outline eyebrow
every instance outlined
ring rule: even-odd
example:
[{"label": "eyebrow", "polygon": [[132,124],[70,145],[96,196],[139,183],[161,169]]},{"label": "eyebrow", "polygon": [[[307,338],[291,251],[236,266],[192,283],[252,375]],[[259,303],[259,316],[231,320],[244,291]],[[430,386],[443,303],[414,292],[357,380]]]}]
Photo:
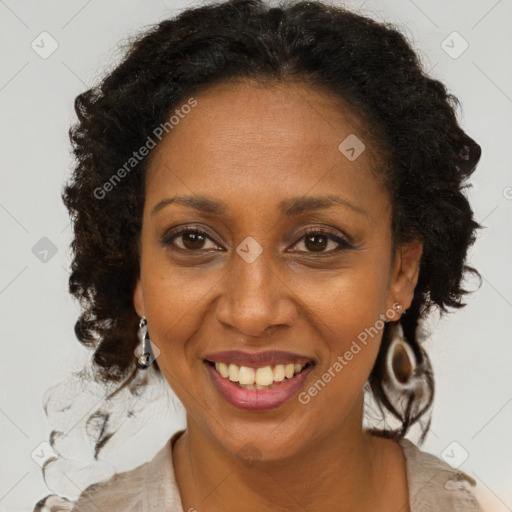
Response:
[{"label": "eyebrow", "polygon": [[[283,215],[290,217],[297,216],[304,213],[328,208],[338,204],[347,207],[360,214],[369,217],[368,212],[359,206],[353,204],[340,196],[332,195],[327,195],[323,196],[315,197],[306,196],[293,198],[281,201],[277,206]],[[153,216],[167,205],[174,203],[181,204],[185,206],[207,214],[221,216],[226,214],[228,210],[227,206],[223,203],[214,201],[204,196],[177,196],[165,199],[159,202],[151,211],[151,216]]]}]

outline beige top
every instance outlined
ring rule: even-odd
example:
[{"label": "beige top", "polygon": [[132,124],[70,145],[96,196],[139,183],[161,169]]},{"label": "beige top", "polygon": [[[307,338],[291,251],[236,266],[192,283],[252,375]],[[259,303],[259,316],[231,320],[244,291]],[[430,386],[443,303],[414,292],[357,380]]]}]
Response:
[{"label": "beige top", "polygon": [[[83,491],[75,503],[54,495],[48,496],[36,505],[33,512],[111,512],[183,512],[179,490],[177,486],[172,459],[172,445],[185,430],[180,430],[174,434],[156,454],[153,459],[131,470],[115,474],[107,480],[91,485]],[[483,512],[475,496],[471,487],[476,485],[476,481],[461,471],[453,468],[442,460],[421,450],[406,438],[399,442],[405,454],[411,512]]]}]

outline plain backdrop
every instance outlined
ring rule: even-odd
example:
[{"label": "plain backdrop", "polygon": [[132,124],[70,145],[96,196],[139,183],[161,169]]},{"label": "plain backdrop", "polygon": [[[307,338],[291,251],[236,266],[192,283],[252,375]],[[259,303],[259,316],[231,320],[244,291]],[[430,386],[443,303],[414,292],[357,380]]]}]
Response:
[{"label": "plain backdrop", "polygon": [[[31,511],[36,501],[52,491],[78,493],[83,482],[96,476],[75,470],[72,486],[55,480],[48,490],[34,452],[48,456],[47,440],[51,429],[42,402],[45,391],[68,377],[91,356],[77,341],[72,330],[79,310],[67,292],[71,232],[66,211],[59,196],[72,164],[67,132],[75,118],[73,106],[75,96],[89,87],[119,59],[118,43],[126,37],[198,2],[122,0],[52,0],[44,1],[0,0],[0,170],[1,174],[0,205],[1,250],[0,281],[1,342],[0,403],[0,512]],[[483,274],[483,286],[469,298],[466,308],[431,323],[433,331],[427,345],[434,366],[437,392],[433,412],[432,430],[422,448],[439,457],[457,459],[459,468],[474,478],[490,511],[512,511],[512,274],[510,268],[512,260],[512,174],[511,169],[512,111],[511,0],[450,1],[402,0],[350,2],[343,4],[378,20],[394,23],[409,37],[431,75],[443,81],[462,103],[459,119],[466,131],[482,146],[483,156],[474,176],[469,194],[478,221],[486,226],[471,251],[469,262]],[[150,459],[174,431],[183,426],[183,412],[173,399],[173,406],[158,405],[139,429],[135,427],[117,443],[113,470],[126,470]],[[67,427],[68,431],[84,431],[79,423]]]}]

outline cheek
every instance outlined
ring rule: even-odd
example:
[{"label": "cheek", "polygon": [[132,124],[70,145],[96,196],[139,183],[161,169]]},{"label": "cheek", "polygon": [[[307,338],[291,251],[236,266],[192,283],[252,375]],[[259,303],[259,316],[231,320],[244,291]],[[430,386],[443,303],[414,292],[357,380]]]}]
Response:
[{"label": "cheek", "polygon": [[381,316],[383,314],[378,302],[373,299],[371,294],[367,296],[368,301],[362,303],[357,301],[364,298],[360,289],[358,297],[352,300],[348,292],[339,300],[323,311],[322,315],[317,324],[319,331],[319,337],[326,344],[326,348],[329,354],[322,371],[332,370],[338,375],[343,374],[342,380],[347,378],[349,386],[358,382],[362,385],[368,376],[377,356],[380,344],[384,322]]},{"label": "cheek", "polygon": [[341,350],[350,339],[355,339],[359,333],[373,326],[385,311],[388,291],[387,286],[388,272],[382,261],[374,262],[367,254],[361,256],[358,262],[332,273],[317,273],[308,278],[298,278],[290,286],[293,290],[294,295],[302,300],[301,309],[311,316],[310,321],[318,326],[333,349],[339,345]]},{"label": "cheek", "polygon": [[335,427],[352,408],[353,402],[361,397],[366,382],[375,363],[379,350],[384,324],[377,302],[372,303],[372,293],[367,294],[368,302],[360,305],[353,300],[346,289],[346,293],[328,308],[324,308],[320,318],[316,319],[317,335],[323,346],[321,353],[324,356],[317,366],[314,377],[299,397],[299,403],[308,404],[318,415],[323,417],[326,410],[332,411],[325,426]]},{"label": "cheek", "polygon": [[164,272],[157,269],[149,270],[149,278],[144,284],[145,303],[148,321],[151,326],[151,338],[160,348],[163,356],[178,358],[182,357],[187,346],[186,341],[193,337],[193,333],[199,328],[204,317],[207,298],[215,283],[211,276],[204,275],[202,279],[197,277],[187,276],[187,273],[173,272],[167,268]]},{"label": "cheek", "polygon": [[[205,335],[212,330],[214,301],[224,280],[230,277],[225,268],[215,267],[183,267],[172,265],[164,258],[155,256],[153,261],[148,258],[143,269],[144,302],[150,330],[151,340],[158,346],[160,353],[157,362],[163,375],[187,411],[192,412],[194,417],[201,417],[207,409],[214,417],[216,412],[210,411],[208,401],[204,396],[204,381],[207,377],[200,354],[204,353]],[[204,371],[204,379],[200,378]]]},{"label": "cheek", "polygon": [[316,379],[321,379],[311,392],[318,395],[318,404],[332,400],[349,401],[361,391],[372,369],[378,353],[384,325],[385,301],[387,293],[386,282],[387,274],[374,265],[356,267],[342,271],[336,279],[326,278],[310,283],[307,293],[303,290],[303,297],[307,297],[303,310],[311,312],[311,316],[308,320],[314,327],[318,339],[323,346],[324,357],[317,369]]},{"label": "cheek", "polygon": [[150,338],[160,351],[157,361],[160,371],[188,412],[194,410],[198,399],[203,393],[198,375],[202,364],[198,357],[199,347],[194,345],[194,333],[199,329],[204,318],[204,301],[213,284],[209,279],[199,279],[185,276],[178,271],[172,271],[167,267],[147,268],[147,280],[144,285],[146,315],[150,326]]}]

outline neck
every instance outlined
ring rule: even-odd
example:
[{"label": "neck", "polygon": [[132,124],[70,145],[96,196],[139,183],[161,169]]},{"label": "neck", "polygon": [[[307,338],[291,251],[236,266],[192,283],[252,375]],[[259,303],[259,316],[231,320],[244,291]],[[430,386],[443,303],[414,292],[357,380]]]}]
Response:
[{"label": "neck", "polygon": [[267,509],[279,512],[302,510],[335,510],[342,512],[357,510],[382,510],[383,500],[389,495],[390,487],[384,477],[389,471],[389,456],[392,441],[378,438],[361,429],[362,401],[356,404],[354,410],[333,435],[306,446],[289,458],[281,460],[245,462],[235,455],[225,450],[192,421],[187,421],[187,431],[176,441],[173,451],[174,468],[184,510],[206,510],[211,511],[244,510],[249,502],[253,510]]}]

